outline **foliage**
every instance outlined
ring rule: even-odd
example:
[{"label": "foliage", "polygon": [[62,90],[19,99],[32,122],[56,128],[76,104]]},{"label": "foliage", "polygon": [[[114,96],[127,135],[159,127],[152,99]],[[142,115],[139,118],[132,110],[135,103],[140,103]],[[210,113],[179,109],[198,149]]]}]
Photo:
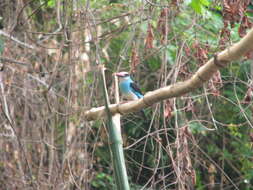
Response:
[{"label": "foliage", "polygon": [[[19,40],[15,41],[5,35],[0,35],[0,55],[13,61],[4,62],[4,72],[0,71],[4,91],[1,90],[0,169],[0,189],[115,189],[111,155],[106,124],[102,118],[88,123],[83,116],[85,111],[93,107],[104,105],[101,86],[99,82],[98,62],[105,64],[108,74],[108,88],[112,104],[114,100],[114,87],[111,74],[118,71],[130,71],[135,80],[141,85],[141,89],[146,92],[187,79],[192,75],[215,54],[241,39],[252,26],[252,3],[247,1],[175,0],[166,1],[162,0],[152,1],[94,0],[58,1],[54,0],[21,2],[4,0],[0,5],[0,16],[3,20],[4,31]],[[203,87],[181,97],[164,101],[145,110],[148,120],[144,120],[138,112],[121,117],[121,122],[127,169],[132,189],[190,189],[191,184],[196,189],[252,189],[253,179],[252,144],[253,140],[252,120],[252,53],[226,68],[220,70]],[[18,41],[33,45],[36,48],[28,48]]]}]

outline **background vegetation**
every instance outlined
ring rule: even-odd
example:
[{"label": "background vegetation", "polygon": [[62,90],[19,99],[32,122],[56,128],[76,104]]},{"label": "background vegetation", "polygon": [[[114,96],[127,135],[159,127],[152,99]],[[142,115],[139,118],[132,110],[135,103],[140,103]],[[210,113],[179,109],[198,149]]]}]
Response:
[{"label": "background vegetation", "polygon": [[[101,118],[88,123],[83,116],[85,110],[103,105],[103,96],[98,63],[103,63],[107,69],[107,81],[112,103],[114,101],[114,86],[112,82],[112,73],[119,71],[130,71],[145,93],[146,92],[187,79],[202,65],[216,53],[228,47],[246,34],[247,29],[251,28],[253,4],[248,0],[219,1],[213,0],[138,0],[134,1],[126,0],[2,0],[0,4],[0,57],[1,61],[0,82],[0,110],[0,189],[81,189],[90,190],[101,189],[105,190],[114,189],[113,171],[105,120]],[[238,62],[233,63],[215,74],[212,79],[201,88],[184,96],[159,103],[145,110],[148,120],[144,120],[139,113],[130,114],[122,117],[122,132],[124,143],[127,168],[131,189],[150,189],[154,190],[169,189],[241,189],[248,190],[253,189],[253,162],[252,144],[253,138],[252,75],[252,56],[251,52]]]}]

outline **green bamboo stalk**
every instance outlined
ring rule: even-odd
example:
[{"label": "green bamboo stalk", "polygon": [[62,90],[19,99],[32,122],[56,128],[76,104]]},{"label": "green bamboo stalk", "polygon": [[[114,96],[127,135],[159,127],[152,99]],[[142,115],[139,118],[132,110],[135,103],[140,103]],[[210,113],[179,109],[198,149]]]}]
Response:
[{"label": "green bamboo stalk", "polygon": [[[111,151],[112,159],[113,163],[114,173],[116,184],[118,190],[130,190],[127,173],[126,170],[125,162],[123,150],[123,143],[121,135],[120,122],[120,114],[118,114],[112,115],[110,111],[109,106],[110,104],[106,86],[106,82],[105,78],[104,67],[102,67],[101,70],[102,79],[103,83],[103,89],[105,100],[105,106],[108,120],[108,124],[107,128],[109,132],[109,139]],[[117,89],[116,98],[117,103],[119,102],[118,93],[118,89],[116,88]]]}]

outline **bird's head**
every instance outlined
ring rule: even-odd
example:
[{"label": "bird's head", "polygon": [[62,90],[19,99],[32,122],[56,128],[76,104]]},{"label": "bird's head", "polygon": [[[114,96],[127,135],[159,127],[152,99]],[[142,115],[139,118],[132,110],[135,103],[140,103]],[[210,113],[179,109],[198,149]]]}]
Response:
[{"label": "bird's head", "polygon": [[125,80],[131,79],[130,78],[130,74],[127,72],[120,72],[115,74],[117,75],[115,76],[119,77],[119,79],[120,81]]}]

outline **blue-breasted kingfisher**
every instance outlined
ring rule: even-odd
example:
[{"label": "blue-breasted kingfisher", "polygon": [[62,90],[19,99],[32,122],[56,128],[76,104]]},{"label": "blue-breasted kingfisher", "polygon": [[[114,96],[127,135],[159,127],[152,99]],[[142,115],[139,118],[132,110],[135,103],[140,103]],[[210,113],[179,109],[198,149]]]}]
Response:
[{"label": "blue-breasted kingfisher", "polygon": [[131,78],[128,72],[118,72],[120,73],[116,73],[116,77],[117,75],[119,79],[119,85],[120,91],[122,95],[123,99],[130,100],[137,100],[144,97],[139,87]]},{"label": "blue-breasted kingfisher", "polygon": [[[132,79],[130,76],[131,75],[127,72],[118,72],[120,73],[116,73],[116,75],[119,79],[119,85],[120,91],[122,95],[123,99],[129,100],[129,101],[133,100],[137,100],[143,98],[144,96],[139,87]],[[141,110],[141,113],[146,121],[147,118],[143,110]]]}]

